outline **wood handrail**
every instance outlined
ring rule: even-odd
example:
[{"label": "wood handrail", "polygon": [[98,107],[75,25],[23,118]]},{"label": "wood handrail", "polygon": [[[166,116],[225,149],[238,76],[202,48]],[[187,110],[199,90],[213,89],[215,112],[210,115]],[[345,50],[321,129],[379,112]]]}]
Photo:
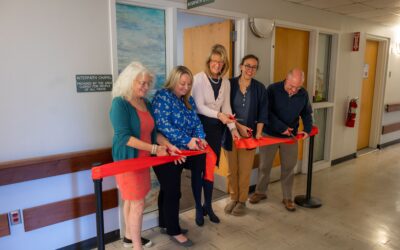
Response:
[{"label": "wood handrail", "polygon": [[400,130],[400,122],[399,122],[397,123],[396,123],[385,125],[382,126],[382,134],[385,134],[393,132]]},{"label": "wood handrail", "polygon": [[397,104],[386,104],[386,112],[389,112],[400,111],[400,103],[395,103]]},{"label": "wood handrail", "polygon": [[33,158],[13,161],[4,162],[0,163],[0,186],[15,183],[32,180],[70,173],[91,169],[94,166],[112,162],[111,148],[104,148],[102,149],[89,150],[53,155]]}]

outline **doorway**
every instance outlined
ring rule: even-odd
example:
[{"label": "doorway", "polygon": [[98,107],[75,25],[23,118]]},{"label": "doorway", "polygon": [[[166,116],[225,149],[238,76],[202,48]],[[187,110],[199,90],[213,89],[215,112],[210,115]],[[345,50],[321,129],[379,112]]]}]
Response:
[{"label": "doorway", "polygon": [[363,150],[368,148],[370,143],[372,113],[374,94],[376,74],[377,61],[379,45],[379,41],[367,40],[364,58],[364,64],[363,79],[361,89],[360,104],[359,115],[360,113],[358,131],[357,147],[357,151]]},{"label": "doorway", "polygon": [[[288,71],[294,68],[300,68],[304,71],[305,77],[304,88],[307,88],[308,61],[310,32],[308,31],[289,28],[281,27],[276,27],[275,32],[274,57],[274,62],[273,81],[276,82],[284,80]],[[280,178],[280,171],[279,167],[280,165],[279,152],[277,152],[273,163],[274,167],[271,172],[271,181],[276,180]],[[301,161],[303,153],[303,142],[299,140],[298,160]],[[302,123],[298,129],[302,129]]]},{"label": "doorway", "polygon": [[[190,69],[194,75],[204,70],[206,60],[210,52],[212,46],[217,43],[223,45],[227,51],[230,64],[230,68],[225,77],[229,78],[233,76],[234,46],[233,42],[231,38],[231,34],[234,29],[234,22],[230,19],[221,18],[183,12],[178,11],[177,20],[178,40],[177,55],[177,63],[184,65]],[[191,189],[191,175],[190,170],[184,170],[182,176],[182,182],[181,187],[182,195],[180,205],[181,211],[187,210],[194,207],[194,201]],[[213,201],[226,196],[226,188],[220,188],[219,178],[216,178],[214,182]],[[219,175],[223,169],[228,169],[225,161],[221,159],[219,168],[215,175]]]}]

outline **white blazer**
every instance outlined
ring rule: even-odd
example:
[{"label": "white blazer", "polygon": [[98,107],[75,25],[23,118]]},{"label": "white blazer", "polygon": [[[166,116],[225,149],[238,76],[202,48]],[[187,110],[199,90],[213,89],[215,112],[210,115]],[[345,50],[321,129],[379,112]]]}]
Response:
[{"label": "white blazer", "polygon": [[[214,98],[214,92],[208,77],[204,72],[200,72],[194,76],[192,91],[192,95],[196,104],[198,113],[212,118],[217,118],[218,113],[222,112],[226,114],[232,114],[232,111],[230,103],[230,84],[229,79],[223,78],[221,83],[221,87],[219,91],[217,99]],[[231,129],[235,127],[234,122],[227,125]]]}]

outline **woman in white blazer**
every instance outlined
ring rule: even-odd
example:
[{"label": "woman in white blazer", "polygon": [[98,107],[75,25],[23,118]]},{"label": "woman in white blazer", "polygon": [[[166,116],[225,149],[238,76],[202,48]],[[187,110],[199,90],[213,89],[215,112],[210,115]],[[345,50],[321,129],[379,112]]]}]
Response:
[{"label": "woman in white blazer", "polygon": [[[205,65],[205,70],[195,75],[192,90],[192,95],[196,103],[198,115],[203,125],[204,130],[206,134],[206,140],[218,157],[217,165],[218,167],[222,137],[226,124],[234,137],[238,138],[240,137],[236,129],[230,103],[230,83],[228,79],[223,77],[229,69],[229,63],[226,49],[221,44],[217,44],[212,47]],[[196,208],[196,224],[201,227],[204,223],[204,216],[208,215],[211,221],[218,224],[220,221],[213,211],[211,203],[213,187],[213,183],[207,180],[203,180],[204,198],[204,204],[202,208]]]}]

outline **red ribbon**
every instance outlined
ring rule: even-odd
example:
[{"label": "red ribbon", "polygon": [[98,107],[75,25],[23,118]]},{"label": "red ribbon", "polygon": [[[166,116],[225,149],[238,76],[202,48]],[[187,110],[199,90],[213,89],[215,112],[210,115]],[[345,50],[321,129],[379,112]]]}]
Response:
[{"label": "red ribbon", "polygon": [[[180,155],[170,156],[148,157],[143,157],[119,161],[106,164],[92,168],[92,178],[94,180],[123,173],[135,171],[157,166],[178,160],[183,156],[187,156],[189,157],[206,153],[206,166],[205,173],[203,178],[212,182],[214,179],[214,168],[217,160],[217,156],[210,146],[207,146],[204,150],[200,151],[184,150]],[[250,149],[262,146],[271,145],[281,143],[295,143],[295,139],[289,138],[264,137],[260,139],[248,138],[234,140],[236,148],[245,148]],[[314,126],[308,136],[313,136],[318,134],[318,128]],[[303,139],[303,135],[296,135],[297,140]]]},{"label": "red ribbon", "polygon": [[[298,134],[295,141],[293,138],[288,138],[268,137],[263,137],[259,139],[256,139],[252,137],[250,138],[246,138],[238,139],[234,140],[234,141],[236,148],[243,149],[252,149],[257,147],[283,143],[291,144],[296,142],[296,140],[300,140],[304,138],[302,134]],[[309,135],[309,136],[313,136],[317,134],[318,134],[318,128],[314,125]]]},{"label": "red ribbon", "polygon": [[214,178],[214,168],[217,159],[216,155],[208,145],[203,151],[197,151],[185,150],[179,155],[174,156],[144,157],[136,158],[114,162],[95,167],[92,168],[92,180],[101,179],[105,177],[112,176],[119,174],[140,170],[172,162],[179,159],[183,156],[188,156],[188,157],[202,154],[206,153],[206,169],[204,179],[208,180],[212,182]]}]

